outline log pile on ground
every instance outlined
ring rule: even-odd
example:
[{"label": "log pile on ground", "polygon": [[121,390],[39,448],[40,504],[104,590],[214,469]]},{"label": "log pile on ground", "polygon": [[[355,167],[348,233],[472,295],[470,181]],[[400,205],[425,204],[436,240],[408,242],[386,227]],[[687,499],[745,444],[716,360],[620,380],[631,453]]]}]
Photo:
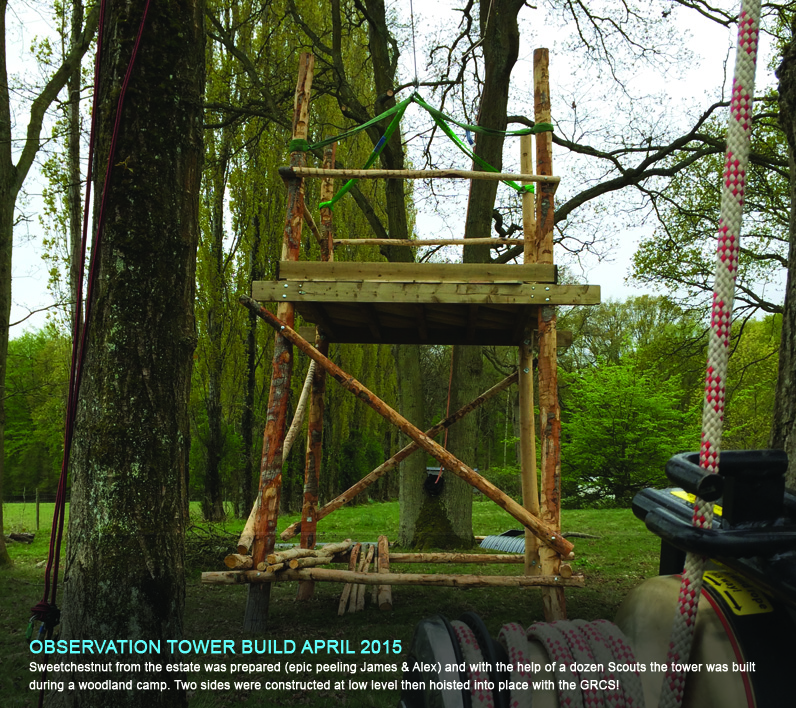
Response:
[{"label": "log pile on ground", "polygon": [[13,533],[4,536],[4,541],[8,544],[15,542],[28,543],[26,544],[32,543],[35,537],[34,533],[19,532],[21,533]]},{"label": "log pile on ground", "polygon": [[[371,595],[371,603],[383,610],[392,610],[392,585],[420,585],[446,587],[583,587],[584,576],[573,573],[570,564],[562,564],[557,575],[427,574],[391,572],[390,563],[459,564],[524,564],[524,554],[447,552],[419,553],[390,552],[388,538],[382,534],[376,543],[353,543],[350,539],[312,549],[296,547],[270,554],[254,569],[251,555],[235,553],[226,556],[225,564],[230,571],[202,573],[202,582],[227,584],[284,581],[309,581],[338,582],[344,584],[338,607],[338,616],[363,610],[367,594]],[[347,570],[317,567],[331,564],[343,564],[348,566]],[[372,585],[372,593],[367,593],[365,585]]]},{"label": "log pile on ground", "polygon": [[[327,544],[315,549],[293,548],[269,554],[264,562],[257,565],[256,570],[268,573],[275,573],[288,569],[293,570],[329,564],[333,562],[340,562],[334,557],[347,552],[352,547],[352,541],[348,539],[339,543]],[[230,570],[246,570],[253,569],[252,556],[235,553],[225,556],[224,563]]]}]

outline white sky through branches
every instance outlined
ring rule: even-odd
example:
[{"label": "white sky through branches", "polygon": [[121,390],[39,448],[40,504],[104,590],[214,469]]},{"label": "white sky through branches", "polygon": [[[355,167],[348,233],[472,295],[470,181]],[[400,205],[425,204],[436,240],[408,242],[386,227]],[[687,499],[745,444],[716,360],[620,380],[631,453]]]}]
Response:
[{"label": "white sky through branches", "polygon": [[[522,43],[519,58],[512,76],[512,98],[508,113],[532,116],[533,48],[544,45],[550,49],[553,116],[558,131],[567,138],[596,145],[610,139],[614,121],[619,130],[619,110],[638,110],[638,121],[650,120],[657,109],[671,117],[671,129],[687,130],[691,119],[720,97],[729,83],[726,74],[732,72],[734,33],[678,5],[655,2],[649,3],[649,12],[666,12],[674,34],[694,56],[683,62],[675,55],[650,66],[616,57],[628,90],[622,94],[607,73],[571,51],[572,25],[560,26],[560,19],[540,0],[537,10],[526,5],[520,13]],[[18,203],[17,216],[24,215],[15,232],[11,323],[24,318],[30,311],[53,304],[47,289],[47,266],[41,258],[43,229],[39,221],[41,179],[33,172],[24,186],[28,201]],[[602,286],[603,299],[622,298],[640,291],[626,282],[631,258],[641,237],[650,234],[654,225],[628,226],[632,219],[625,221],[612,215],[597,221],[604,238],[603,260],[588,254],[574,260],[558,249],[556,261],[569,266],[577,279]],[[11,4],[7,16],[10,73],[17,74],[21,82],[40,82],[42,74],[30,52],[32,39],[53,32],[48,19],[34,4]],[[426,68],[428,47],[446,35],[450,37],[461,17],[459,1],[414,2],[418,71],[420,82],[432,76]],[[461,183],[449,210],[456,212],[461,224],[418,203],[417,236],[461,236],[464,222],[462,207],[467,188]],[[563,178],[558,197],[570,196],[594,179],[577,159],[570,159],[559,149],[554,150],[554,172]],[[414,70],[408,0],[388,3],[401,26],[403,80],[412,81]],[[27,104],[23,93],[14,109],[16,116],[15,139],[24,134]],[[27,329],[41,327],[47,314],[39,312],[11,330],[12,339]],[[758,70],[758,87],[762,89],[775,83],[764,56]],[[416,165],[421,159],[422,138],[410,140],[408,153]],[[518,155],[510,155],[507,147],[504,168],[518,171]],[[459,119],[465,117],[453,101],[445,109]],[[469,168],[465,155],[459,155],[457,167]],[[430,90],[421,89],[421,93],[433,103]],[[734,3],[720,3],[735,12]],[[641,99],[652,102],[644,111]],[[626,208],[633,209],[632,196]],[[638,95],[638,108],[632,104]]]}]

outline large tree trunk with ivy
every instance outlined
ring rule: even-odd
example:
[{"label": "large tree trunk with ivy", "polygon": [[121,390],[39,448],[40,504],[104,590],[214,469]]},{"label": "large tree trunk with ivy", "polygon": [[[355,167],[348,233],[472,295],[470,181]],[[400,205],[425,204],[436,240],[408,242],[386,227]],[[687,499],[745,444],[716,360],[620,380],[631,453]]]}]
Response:
[{"label": "large tree trunk with ivy", "polygon": [[[192,356],[196,338],[193,310],[202,144],[202,96],[204,76],[203,7],[201,1],[152,3],[127,94],[110,181],[94,305],[88,324],[90,331],[74,444],[69,539],[69,581],[66,586],[62,639],[160,640],[161,654],[135,655],[137,664],[149,659],[163,666],[169,659],[168,639],[181,639],[184,598],[184,529],[186,521],[186,471],[189,443],[188,402]],[[98,164],[106,165],[117,100],[145,4],[142,0],[110,5],[107,11],[99,96]],[[154,672],[147,679],[168,682],[171,691],[73,691],[54,694],[53,701],[65,706],[186,706],[185,693],[174,689],[174,674]],[[96,189],[101,195],[104,175],[99,175]]]},{"label": "large tree trunk with ivy", "polygon": [[[482,3],[480,20],[484,54],[484,80],[478,118],[478,125],[502,131],[506,129],[508,97],[511,73],[518,56],[519,44],[518,13],[523,4],[522,0],[495,0],[491,3]],[[473,541],[472,522],[472,491],[469,484],[449,473],[438,503],[450,521],[452,536],[448,539],[440,538],[433,544],[442,547],[471,545]],[[477,346],[456,346],[453,353],[453,372],[450,395],[452,412],[457,410],[479,395],[484,387],[481,374],[483,370],[481,348]],[[464,238],[483,238],[489,236],[498,183],[493,181],[473,180],[470,188]],[[471,466],[475,466],[478,436],[475,416],[469,416],[450,428],[448,441],[451,452]],[[499,170],[502,168],[503,136],[478,134],[474,150],[476,155]],[[489,248],[480,246],[464,248],[464,263],[483,263],[489,261]]]},{"label": "large tree trunk with ivy", "polygon": [[787,484],[790,489],[796,489],[796,39],[792,39],[785,49],[782,62],[777,72],[779,80],[779,92],[780,124],[787,138],[789,148],[790,168],[790,191],[791,209],[789,225],[789,246],[788,271],[779,357],[779,371],[770,446],[785,450],[789,456]]}]

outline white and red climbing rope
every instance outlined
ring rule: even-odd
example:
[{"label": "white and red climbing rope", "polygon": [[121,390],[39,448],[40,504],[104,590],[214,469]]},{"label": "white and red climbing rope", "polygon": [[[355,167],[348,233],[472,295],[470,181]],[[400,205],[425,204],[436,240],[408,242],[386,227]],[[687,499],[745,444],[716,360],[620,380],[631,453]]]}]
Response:
[{"label": "white and red climbing rope", "polygon": [[[759,35],[760,0],[743,0],[738,22],[738,39],[728,127],[725,163],[722,181],[721,212],[718,232],[716,266],[704,396],[700,465],[706,472],[717,473],[719,464],[735,283],[737,270],[747,165],[750,148],[753,94]],[[664,679],[659,706],[663,708],[678,708],[682,703],[686,675],[670,666],[687,662],[692,642],[706,558],[689,552],[685,564],[667,659],[669,667]],[[697,498],[694,507],[693,526],[700,528],[711,528],[713,520],[713,504]]]}]

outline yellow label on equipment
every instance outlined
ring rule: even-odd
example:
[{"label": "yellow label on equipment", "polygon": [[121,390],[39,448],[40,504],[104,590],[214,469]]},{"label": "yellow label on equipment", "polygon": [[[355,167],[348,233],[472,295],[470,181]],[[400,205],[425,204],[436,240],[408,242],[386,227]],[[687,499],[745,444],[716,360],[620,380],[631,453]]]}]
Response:
[{"label": "yellow label on equipment", "polygon": [[[672,490],[670,494],[677,497],[687,501],[692,504],[694,504],[696,498],[695,495],[687,493],[682,490]],[[718,516],[722,516],[722,507],[714,503],[713,510],[714,515]]]},{"label": "yellow label on equipment", "polygon": [[734,573],[722,571],[705,571],[704,580],[717,590],[727,603],[733,613],[737,615],[752,615],[772,612],[773,608],[762,590],[747,579]]}]

